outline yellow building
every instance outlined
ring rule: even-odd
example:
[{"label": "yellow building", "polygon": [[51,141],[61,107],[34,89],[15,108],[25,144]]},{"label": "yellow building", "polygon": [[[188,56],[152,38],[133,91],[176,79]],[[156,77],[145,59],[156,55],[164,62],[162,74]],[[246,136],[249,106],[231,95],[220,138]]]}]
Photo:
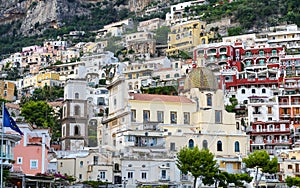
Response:
[{"label": "yellow building", "polygon": [[6,81],[0,80],[0,98],[6,100],[11,101],[15,100],[14,91],[15,93],[15,83],[11,81]]},{"label": "yellow building", "polygon": [[209,32],[209,33],[205,31],[206,23],[202,21],[194,20],[196,21],[189,21],[179,24],[175,25],[171,27],[171,31],[168,35],[168,48],[166,51],[167,55],[169,56],[178,54],[180,51],[191,52],[195,46],[202,44],[208,44],[209,40],[207,39],[215,37],[213,32]]},{"label": "yellow building", "polygon": [[294,143],[297,144],[297,147],[292,149],[293,150],[286,150],[281,152],[278,157],[279,159],[279,180],[284,181],[288,176],[295,177],[300,177],[300,151],[299,144],[298,142]]},{"label": "yellow building", "polygon": [[30,87],[41,87],[41,88],[45,86],[60,86],[61,84],[60,77],[58,73],[48,72],[42,72],[34,76],[24,78],[23,83],[23,88]]}]

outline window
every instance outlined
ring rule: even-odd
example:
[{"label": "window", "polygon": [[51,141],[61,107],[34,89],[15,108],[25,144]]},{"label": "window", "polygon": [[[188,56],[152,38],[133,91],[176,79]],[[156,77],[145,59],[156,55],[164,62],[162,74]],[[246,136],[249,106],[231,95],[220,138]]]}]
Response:
[{"label": "window", "polygon": [[181,76],[177,73],[175,73],[174,76],[176,78],[180,77]]},{"label": "window", "polygon": [[203,140],[202,145],[203,149],[208,149],[208,144],[207,140]]},{"label": "window", "polygon": [[83,161],[80,161],[80,168],[84,167],[83,166]]},{"label": "window", "polygon": [[177,112],[171,111],[170,114],[170,120],[171,124],[177,124]]},{"label": "window", "polygon": [[252,94],[255,94],[256,93],[255,89],[252,89]]},{"label": "window", "polygon": [[147,179],[147,173],[146,172],[142,172],[141,175],[142,180],[143,179]]},{"label": "window", "polygon": [[133,179],[133,172],[128,172],[127,175],[128,180],[129,179]]},{"label": "window", "polygon": [[166,170],[161,170],[161,179],[166,179]]},{"label": "window", "polygon": [[184,124],[190,124],[190,113],[188,112],[184,112]]},{"label": "window", "polygon": [[194,142],[191,138],[189,141],[189,146],[187,146],[191,149],[195,148],[194,147]]},{"label": "window", "polygon": [[97,156],[95,156],[94,155],[93,160],[94,165],[98,165],[98,161],[99,157]]},{"label": "window", "polygon": [[30,160],[30,169],[38,169],[38,160]]},{"label": "window", "polygon": [[114,166],[114,170],[117,171],[121,170],[120,169],[120,167],[118,163],[117,162]]},{"label": "window", "polygon": [[206,95],[207,99],[207,106],[212,106],[212,94],[208,94]]},{"label": "window", "polygon": [[236,141],[235,144],[235,152],[240,152],[240,146],[238,141]]},{"label": "window", "polygon": [[144,122],[146,122],[150,121],[150,111],[148,110],[143,110],[143,118]]},{"label": "window", "polygon": [[75,99],[79,99],[79,93],[75,93]]},{"label": "window", "polygon": [[292,169],[292,165],[288,165],[288,169]]},{"label": "window", "polygon": [[272,107],[268,107],[268,114],[272,114]]},{"label": "window", "polygon": [[215,123],[222,123],[222,111],[220,110],[216,110],[215,113]]},{"label": "window", "polygon": [[176,149],[175,148],[175,144],[176,143],[172,142],[170,144],[170,149],[171,151],[175,151]]},{"label": "window", "polygon": [[79,126],[76,125],[74,128],[74,135],[80,135]]},{"label": "window", "polygon": [[245,94],[245,89],[242,89],[241,92],[243,94]]},{"label": "window", "polygon": [[219,140],[217,143],[217,151],[222,151],[222,142]]},{"label": "window", "polygon": [[170,74],[168,74],[167,73],[166,78],[170,78]]},{"label": "window", "polygon": [[164,123],[164,112],[162,111],[157,111],[157,121],[161,123]]},{"label": "window", "polygon": [[79,174],[79,180],[82,180],[82,174]]},{"label": "window", "polygon": [[136,122],[136,110],[131,110],[131,120],[132,122]]},{"label": "window", "polygon": [[81,106],[77,105],[74,107],[74,115],[79,116],[80,114],[80,107]]},{"label": "window", "polygon": [[175,68],[178,68],[178,63],[175,63]]},{"label": "window", "polygon": [[100,179],[101,180],[105,180],[106,179],[106,175],[105,171],[100,171],[99,175]]},{"label": "window", "polygon": [[22,164],[22,157],[17,157],[17,164]]},{"label": "window", "polygon": [[266,93],[266,89],[264,87],[262,90],[262,93]]}]

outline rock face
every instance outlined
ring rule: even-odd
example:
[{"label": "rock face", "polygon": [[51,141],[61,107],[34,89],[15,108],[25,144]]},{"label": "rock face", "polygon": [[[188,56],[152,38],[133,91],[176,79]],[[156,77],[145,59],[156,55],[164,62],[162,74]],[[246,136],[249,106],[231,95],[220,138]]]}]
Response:
[{"label": "rock face", "polygon": [[44,30],[50,27],[59,27],[64,24],[64,21],[73,17],[77,15],[89,14],[89,10],[82,7],[80,4],[84,2],[79,2],[79,0],[0,0],[0,24],[4,24],[11,23],[14,21],[21,21],[21,26],[18,34],[28,35],[39,34]]}]

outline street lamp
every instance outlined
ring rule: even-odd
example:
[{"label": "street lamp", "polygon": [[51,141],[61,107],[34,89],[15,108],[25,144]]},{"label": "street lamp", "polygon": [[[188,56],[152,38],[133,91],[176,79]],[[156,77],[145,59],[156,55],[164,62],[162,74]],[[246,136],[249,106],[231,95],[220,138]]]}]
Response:
[{"label": "street lamp", "polygon": [[123,188],[126,188],[126,185],[128,180],[126,180],[126,177],[124,177],[123,182]]},{"label": "street lamp", "polygon": [[98,183],[98,188],[100,185],[100,175],[98,173],[97,179]]}]

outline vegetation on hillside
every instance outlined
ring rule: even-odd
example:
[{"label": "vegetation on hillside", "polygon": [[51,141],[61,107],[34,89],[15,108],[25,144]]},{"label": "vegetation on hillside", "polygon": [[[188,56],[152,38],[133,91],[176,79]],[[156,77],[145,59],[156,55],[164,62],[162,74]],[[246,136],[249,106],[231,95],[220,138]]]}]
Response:
[{"label": "vegetation on hillside", "polygon": [[[85,36],[79,39],[73,39],[74,42],[83,41],[93,41],[95,37],[95,33],[88,31],[94,31],[103,28],[104,25],[131,17],[137,22],[157,17],[160,18],[165,19],[165,14],[169,11],[168,7],[161,8],[161,10],[150,15],[138,16],[132,12],[125,8],[115,8],[121,5],[126,4],[127,0],[118,0],[114,2],[110,1],[81,4],[86,8],[90,9],[91,15],[75,16],[73,19],[65,21],[65,25],[59,29],[46,29],[43,35],[39,36],[25,37],[17,34],[22,22],[17,21],[10,24],[1,25],[0,30],[0,46],[1,44],[0,55],[13,53],[21,50],[21,47],[33,45],[32,44],[41,45],[44,40],[49,38],[56,39],[57,36],[61,36],[75,30],[82,30],[87,32]],[[300,12],[299,1],[289,0],[237,0],[230,3],[226,1],[214,0],[208,0],[208,4],[190,7],[186,8],[185,16],[198,16],[205,21],[210,22],[216,21],[222,18],[227,17],[231,18],[233,22],[239,23],[240,26],[231,30],[229,34],[232,35],[252,31],[258,31],[259,29],[277,25],[284,23],[294,23],[300,26]]]},{"label": "vegetation on hillside", "polygon": [[241,0],[233,1],[231,4],[226,1],[222,1],[210,0],[208,4],[196,6],[189,7],[185,9],[186,15],[201,16],[202,19],[208,22],[216,21],[222,18],[227,17],[240,24],[242,29],[246,31],[251,30],[258,30],[265,27],[274,26],[284,23],[294,23],[300,26],[300,7],[298,6],[299,2],[292,0]]}]

